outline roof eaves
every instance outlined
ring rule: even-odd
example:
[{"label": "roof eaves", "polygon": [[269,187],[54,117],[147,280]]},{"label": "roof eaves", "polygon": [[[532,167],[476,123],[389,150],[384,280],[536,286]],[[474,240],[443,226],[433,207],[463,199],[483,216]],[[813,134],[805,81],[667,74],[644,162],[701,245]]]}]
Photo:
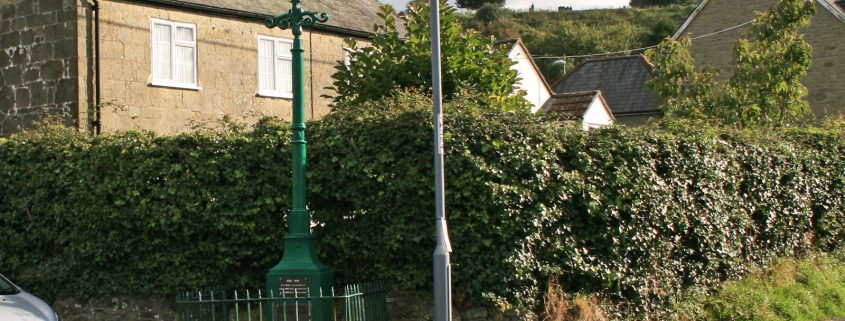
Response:
[{"label": "roof eaves", "polygon": [[563,93],[557,93],[552,95],[552,98],[564,98],[578,96],[594,96],[599,93],[600,93],[600,90],[588,90],[584,91],[571,92]]},{"label": "roof eaves", "polygon": [[824,0],[818,0],[819,3],[824,7],[832,14],[845,24],[845,12],[843,12],[844,8],[841,11],[838,7],[837,9],[837,4]]},{"label": "roof eaves", "polygon": [[[695,10],[685,21],[678,30],[672,37],[673,40],[677,40],[681,36],[688,27],[697,16],[704,8],[709,2],[709,0],[703,0]],[[830,2],[826,0],[815,0],[837,18],[845,24],[845,12],[837,8],[835,4]]]},{"label": "roof eaves", "polygon": [[683,34],[686,29],[709,2],[709,0],[703,0],[699,5],[693,12],[684,22],[672,37],[673,40],[677,40]]},{"label": "roof eaves", "polygon": [[622,112],[616,113],[616,115],[621,116],[628,116],[647,115],[651,115],[662,114],[662,110],[658,109],[653,109],[655,110],[638,111],[630,112]]},{"label": "roof eaves", "polygon": [[[178,8],[195,10],[229,17],[240,18],[261,20],[262,24],[264,20],[273,16],[266,14],[260,14],[252,12],[199,4],[176,0],[135,0],[139,2],[144,2],[168,6]],[[364,31],[350,29],[341,27],[318,23],[313,26],[313,29],[337,33],[358,37],[367,38],[373,35],[373,33]]]},{"label": "roof eaves", "polygon": [[521,47],[533,68],[540,77],[541,80],[547,91],[551,94],[553,92],[548,82],[540,69],[536,63],[527,47],[524,43],[521,38],[516,38],[516,45]]}]

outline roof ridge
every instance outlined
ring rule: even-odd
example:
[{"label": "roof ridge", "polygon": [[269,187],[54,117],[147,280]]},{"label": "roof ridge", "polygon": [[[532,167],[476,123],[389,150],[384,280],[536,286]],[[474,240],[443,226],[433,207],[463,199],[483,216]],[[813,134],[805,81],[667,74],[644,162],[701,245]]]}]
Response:
[{"label": "roof ridge", "polygon": [[[264,1],[258,1],[252,4],[258,7],[247,6],[247,7],[237,5],[232,2],[220,1],[196,0],[135,0],[135,2],[166,6],[177,8],[184,10],[195,10],[206,13],[241,18],[263,20],[281,12],[264,12],[262,6],[267,4],[270,0]],[[351,19],[334,19],[326,23],[318,23],[312,28],[331,32],[335,32],[358,37],[369,37],[374,33],[368,29],[373,25],[367,25],[366,28],[363,24],[351,23]],[[325,0],[321,0],[318,5],[323,7],[332,6]],[[279,3],[281,10],[288,10],[290,4]],[[372,0],[358,0],[359,4],[367,2],[372,2],[378,6],[379,2]],[[377,16],[378,12],[378,7],[373,7],[373,17]],[[355,9],[361,8],[351,7]],[[333,12],[329,12],[330,16]]]},{"label": "roof ridge", "polygon": [[602,91],[598,90],[589,90],[587,91],[578,91],[574,92],[558,93],[553,94],[552,97],[559,98],[575,96],[597,95]]},{"label": "roof ridge", "polygon": [[592,62],[603,61],[616,60],[631,59],[635,59],[642,58],[645,56],[641,54],[637,54],[635,55],[613,56],[609,57],[586,59],[585,62]]},{"label": "roof ridge", "polygon": [[845,24],[845,1],[841,0],[818,0],[821,4],[824,7],[832,14]]},{"label": "roof ridge", "polygon": [[649,60],[642,54],[633,55],[619,56],[600,58],[592,59],[588,59],[583,61],[579,64],[569,73],[565,75],[556,81],[552,84],[550,84],[552,89],[556,87],[561,83],[576,73],[584,66],[589,63],[593,63],[609,61],[617,60],[632,59],[640,59],[644,64],[650,72],[653,72],[653,66]]}]

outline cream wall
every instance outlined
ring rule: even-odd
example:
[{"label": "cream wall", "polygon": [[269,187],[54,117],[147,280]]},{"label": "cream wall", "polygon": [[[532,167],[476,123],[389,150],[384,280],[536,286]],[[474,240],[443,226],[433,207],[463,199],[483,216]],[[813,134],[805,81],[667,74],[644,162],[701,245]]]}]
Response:
[{"label": "cream wall", "polygon": [[[258,35],[292,39],[292,34],[286,30],[266,28],[261,22],[218,16],[200,12],[119,1],[100,1],[102,97],[102,127],[104,132],[133,129],[151,130],[163,134],[169,134],[187,131],[197,124],[213,125],[226,116],[235,121],[252,124],[265,115],[291,119],[291,99],[257,97],[258,86],[257,43]],[[152,18],[195,24],[197,36],[198,85],[203,89],[193,90],[150,86],[151,66],[151,47],[150,22]],[[324,88],[332,84],[331,78],[336,62],[343,59],[343,38],[338,35],[306,31],[302,37],[305,54],[306,92],[306,119],[318,118],[328,113],[330,100],[320,97],[328,92]],[[90,72],[91,43],[84,30],[91,29],[90,10],[80,1],[78,12],[80,76]],[[79,77],[82,118],[90,116],[92,77]]]},{"label": "cream wall", "polygon": [[518,72],[519,82],[516,84],[518,89],[522,89],[526,92],[525,99],[532,104],[531,112],[536,113],[543,105],[550,98],[551,94],[542,77],[532,63],[530,59],[532,59],[524,49],[518,43],[509,53],[509,58],[516,63],[510,68]]},{"label": "cream wall", "polygon": [[587,130],[613,125],[613,120],[608,108],[600,98],[595,98],[586,112],[583,117],[582,126],[582,130]]}]

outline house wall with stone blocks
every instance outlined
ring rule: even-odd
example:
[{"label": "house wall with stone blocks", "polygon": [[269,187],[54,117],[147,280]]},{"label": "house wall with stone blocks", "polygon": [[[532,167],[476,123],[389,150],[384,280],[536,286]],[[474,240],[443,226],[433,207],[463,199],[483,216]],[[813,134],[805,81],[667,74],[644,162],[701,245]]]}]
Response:
[{"label": "house wall with stone blocks", "polygon": [[[845,22],[816,2],[816,12],[809,27],[803,29],[807,42],[813,46],[812,66],[804,82],[808,90],[807,99],[816,117],[845,117],[845,91],[842,86],[845,82]],[[683,32],[696,36],[708,34],[755,19],[755,12],[766,12],[777,0],[709,0],[708,4],[704,6]],[[694,40],[691,49],[694,58],[697,64],[711,66],[728,72],[732,69],[734,49],[737,40],[743,37],[750,30],[748,26],[716,35]]]},{"label": "house wall with stone blocks", "polygon": [[[149,130],[164,134],[176,133],[191,130],[197,126],[213,126],[225,118],[250,125],[265,115],[291,119],[292,100],[258,96],[258,35],[294,39],[290,31],[266,28],[260,20],[249,20],[212,15],[201,12],[122,1],[100,1],[100,37],[102,89],[102,131],[107,132],[132,129]],[[151,85],[151,22],[152,18],[196,25],[197,46],[198,84],[201,89],[183,89]],[[329,93],[325,88],[332,85],[331,77],[338,62],[343,60],[343,37],[332,34],[306,31],[302,37],[305,53],[306,119],[318,118],[328,113],[330,100],[320,96]]]},{"label": "house wall with stone blocks", "polygon": [[4,136],[30,128],[43,119],[45,115],[53,115],[67,124],[74,126],[79,124],[76,81],[77,75],[77,65],[75,17],[76,5],[75,0],[2,0],[0,4],[0,136]]},{"label": "house wall with stone blocks", "polygon": [[[6,136],[26,129],[49,115],[58,116],[67,124],[85,132],[94,132],[97,107],[97,61],[100,69],[100,123],[103,132],[138,129],[167,134],[189,131],[197,127],[216,127],[224,119],[249,125],[268,115],[290,120],[292,103],[291,99],[258,96],[258,35],[294,39],[290,31],[265,27],[262,20],[140,1],[116,0],[100,0],[96,12],[92,0],[1,0],[0,5],[0,121],[0,136]],[[151,19],[158,19],[196,25],[196,37],[198,89],[184,89],[152,85]],[[332,85],[331,75],[344,56],[344,39],[350,37],[342,33],[306,30],[301,38],[305,53],[305,102],[307,119],[316,119],[330,112],[330,100],[321,96],[334,94],[325,88]],[[95,56],[98,42],[100,55]]]}]

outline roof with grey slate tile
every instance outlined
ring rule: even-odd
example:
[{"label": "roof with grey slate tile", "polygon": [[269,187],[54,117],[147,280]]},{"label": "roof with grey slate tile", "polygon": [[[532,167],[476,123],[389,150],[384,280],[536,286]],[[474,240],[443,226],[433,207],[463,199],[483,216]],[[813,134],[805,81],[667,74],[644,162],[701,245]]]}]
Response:
[{"label": "roof with grey slate tile", "polygon": [[600,90],[612,113],[617,116],[626,114],[653,113],[659,112],[659,97],[646,87],[646,82],[653,78],[652,65],[642,55],[618,57],[585,61],[572,72],[552,86],[555,93],[568,93]]},{"label": "roof with grey slate tile", "polygon": [[[319,24],[314,28],[360,36],[372,34],[374,24],[384,21],[379,17],[380,7],[378,0],[309,0],[301,4],[302,8],[306,10],[328,13],[330,17],[329,21],[323,24]],[[263,19],[284,14],[291,8],[291,2],[284,0],[134,0],[138,2],[145,2],[165,5],[220,14],[236,16],[247,18]]]}]

